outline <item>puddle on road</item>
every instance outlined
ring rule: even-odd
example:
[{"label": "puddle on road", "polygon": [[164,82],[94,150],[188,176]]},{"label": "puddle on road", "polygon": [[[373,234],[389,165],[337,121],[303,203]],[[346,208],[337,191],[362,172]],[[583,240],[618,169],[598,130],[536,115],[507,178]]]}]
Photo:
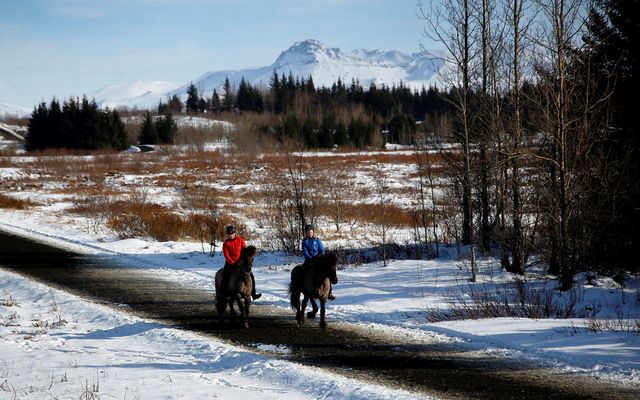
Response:
[{"label": "puddle on road", "polygon": [[279,344],[254,344],[248,346],[252,347],[259,351],[280,356],[287,356],[293,354],[293,349],[288,346]]}]

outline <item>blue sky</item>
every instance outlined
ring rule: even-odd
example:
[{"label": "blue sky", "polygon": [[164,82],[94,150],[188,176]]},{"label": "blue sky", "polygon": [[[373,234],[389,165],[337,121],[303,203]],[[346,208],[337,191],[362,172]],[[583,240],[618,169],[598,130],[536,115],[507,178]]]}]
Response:
[{"label": "blue sky", "polygon": [[428,45],[422,33],[425,24],[417,17],[417,0],[80,0],[0,0],[0,102],[30,107],[42,100],[49,101],[52,96],[64,98],[94,91],[108,84],[142,80],[158,80],[188,82],[208,71],[263,66],[271,64],[281,52],[297,41],[314,38],[330,46],[349,51],[358,48],[417,52],[421,43]]}]

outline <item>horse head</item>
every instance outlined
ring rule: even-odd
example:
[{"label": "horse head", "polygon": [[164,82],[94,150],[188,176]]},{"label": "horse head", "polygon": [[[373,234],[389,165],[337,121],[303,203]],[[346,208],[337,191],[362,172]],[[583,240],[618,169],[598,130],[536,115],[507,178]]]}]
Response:
[{"label": "horse head", "polygon": [[328,268],[328,277],[333,285],[338,283],[337,272],[337,255],[332,253],[330,253],[325,256],[326,264]]},{"label": "horse head", "polygon": [[250,273],[252,270],[252,266],[255,255],[257,251],[256,247],[254,246],[249,246],[243,249],[242,248],[240,260],[244,267],[245,271],[245,273]]}]

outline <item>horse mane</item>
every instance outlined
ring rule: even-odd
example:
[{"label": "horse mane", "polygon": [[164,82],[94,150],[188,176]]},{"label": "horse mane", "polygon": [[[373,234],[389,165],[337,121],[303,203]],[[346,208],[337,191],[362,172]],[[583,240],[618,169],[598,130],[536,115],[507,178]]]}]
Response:
[{"label": "horse mane", "polygon": [[322,267],[326,267],[331,268],[336,265],[337,265],[338,259],[336,254],[334,253],[328,253],[325,255],[317,257],[317,263]]},{"label": "horse mane", "polygon": [[257,251],[256,247],[252,245],[251,246],[241,249],[241,258],[247,258],[254,257]]}]

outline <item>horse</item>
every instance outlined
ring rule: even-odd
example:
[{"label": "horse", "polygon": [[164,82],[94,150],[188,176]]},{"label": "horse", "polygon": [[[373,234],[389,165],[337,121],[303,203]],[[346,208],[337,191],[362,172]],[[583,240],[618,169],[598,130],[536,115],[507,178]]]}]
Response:
[{"label": "horse", "polygon": [[220,287],[224,268],[219,269],[215,276],[216,307],[221,323],[228,303],[231,321],[235,323],[236,313],[233,304],[237,303],[244,327],[248,327],[247,319],[251,303],[251,294],[253,287],[253,283],[250,275],[252,270],[252,264],[257,250],[253,245],[242,249],[240,258],[236,263],[229,267],[227,284],[225,288]]},{"label": "horse", "polygon": [[[330,292],[331,284],[338,284],[337,271],[337,257],[334,253],[317,257],[308,263],[298,265],[291,270],[291,282],[289,286],[290,303],[292,308],[296,311],[296,319],[299,326],[304,325],[304,314],[308,301],[310,301],[313,309],[307,314],[307,318],[314,319],[318,311],[318,306],[316,303],[316,299],[320,301],[320,328],[326,328],[327,324],[325,318],[325,306]],[[300,294],[304,295],[302,303],[300,301]]]}]

